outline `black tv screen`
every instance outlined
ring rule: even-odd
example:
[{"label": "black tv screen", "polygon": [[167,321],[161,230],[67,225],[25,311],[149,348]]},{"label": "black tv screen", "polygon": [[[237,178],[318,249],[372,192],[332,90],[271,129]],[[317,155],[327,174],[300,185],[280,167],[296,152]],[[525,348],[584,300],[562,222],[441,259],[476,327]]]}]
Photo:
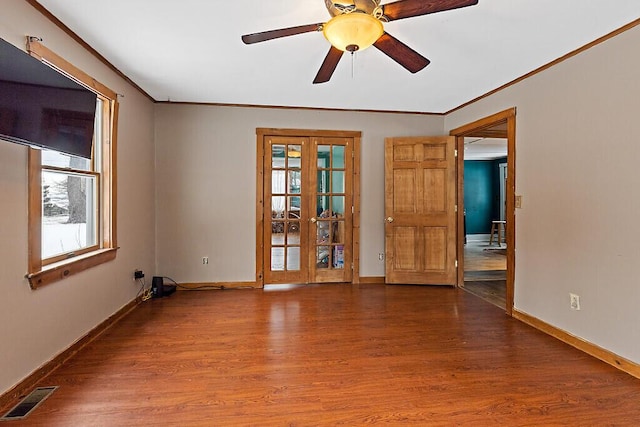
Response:
[{"label": "black tv screen", "polygon": [[86,158],[91,158],[97,95],[91,91],[59,72],[0,38],[0,139],[16,143],[48,149]]}]

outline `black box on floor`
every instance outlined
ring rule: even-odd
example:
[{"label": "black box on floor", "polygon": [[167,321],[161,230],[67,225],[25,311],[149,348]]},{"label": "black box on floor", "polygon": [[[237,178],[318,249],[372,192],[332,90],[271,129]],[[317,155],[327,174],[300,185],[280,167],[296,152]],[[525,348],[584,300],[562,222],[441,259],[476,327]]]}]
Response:
[{"label": "black box on floor", "polygon": [[158,298],[165,297],[170,295],[176,291],[176,285],[170,285],[164,284],[163,277],[158,276],[154,276],[152,280],[152,285],[151,289],[153,298]]}]

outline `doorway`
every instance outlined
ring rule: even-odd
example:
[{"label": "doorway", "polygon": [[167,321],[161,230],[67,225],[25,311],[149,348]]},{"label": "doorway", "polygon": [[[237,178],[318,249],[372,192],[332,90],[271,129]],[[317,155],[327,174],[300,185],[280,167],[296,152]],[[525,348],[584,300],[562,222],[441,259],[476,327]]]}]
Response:
[{"label": "doorway", "polygon": [[354,250],[359,240],[358,217],[359,196],[358,169],[360,132],[271,129],[258,129],[257,186],[256,267],[258,285],[271,284],[346,283],[357,282],[358,258]]},{"label": "doorway", "polygon": [[[504,225],[504,231],[506,243],[506,277],[504,303],[505,310],[508,315],[512,315],[514,302],[515,270],[515,155],[515,123],[516,109],[512,108],[452,130],[449,135],[455,136],[458,153],[458,204],[464,208],[458,210],[458,230],[465,230],[464,199],[464,192],[465,152],[464,147],[465,137],[480,138],[504,138],[507,142],[505,208]],[[465,287],[465,232],[460,232],[458,238],[458,287]]]},{"label": "doorway", "polygon": [[506,306],[506,241],[504,234],[506,182],[507,138],[465,137],[464,158],[464,203],[465,223],[464,268],[464,290],[502,308]]}]

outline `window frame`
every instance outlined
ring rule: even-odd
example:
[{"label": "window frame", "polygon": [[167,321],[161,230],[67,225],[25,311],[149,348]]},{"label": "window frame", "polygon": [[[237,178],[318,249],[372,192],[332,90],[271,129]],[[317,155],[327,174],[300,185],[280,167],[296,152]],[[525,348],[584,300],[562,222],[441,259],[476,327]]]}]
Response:
[{"label": "window frame", "polygon": [[[92,91],[102,100],[101,151],[97,157],[95,151],[91,159],[93,167],[91,173],[97,173],[97,213],[98,240],[97,245],[65,255],[53,257],[46,260],[42,260],[42,169],[56,170],[49,166],[43,166],[41,150],[29,148],[28,160],[28,272],[26,276],[32,289],[36,288],[61,280],[74,274],[115,259],[117,251],[116,226],[116,160],[118,109],[117,94],[68,62],[32,38],[27,38],[27,49],[28,53]],[[94,164],[96,158],[101,160],[100,166]],[[62,169],[67,172],[73,170]]]}]

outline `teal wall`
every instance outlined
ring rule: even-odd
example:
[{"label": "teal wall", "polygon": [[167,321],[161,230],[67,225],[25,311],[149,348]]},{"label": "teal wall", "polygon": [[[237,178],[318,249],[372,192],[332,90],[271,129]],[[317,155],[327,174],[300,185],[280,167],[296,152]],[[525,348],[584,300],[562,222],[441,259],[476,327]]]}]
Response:
[{"label": "teal wall", "polygon": [[490,233],[491,225],[491,220],[498,220],[500,216],[500,189],[499,164],[507,162],[505,157],[501,159],[482,161],[464,161],[464,204],[466,215],[466,234],[486,234]]}]

